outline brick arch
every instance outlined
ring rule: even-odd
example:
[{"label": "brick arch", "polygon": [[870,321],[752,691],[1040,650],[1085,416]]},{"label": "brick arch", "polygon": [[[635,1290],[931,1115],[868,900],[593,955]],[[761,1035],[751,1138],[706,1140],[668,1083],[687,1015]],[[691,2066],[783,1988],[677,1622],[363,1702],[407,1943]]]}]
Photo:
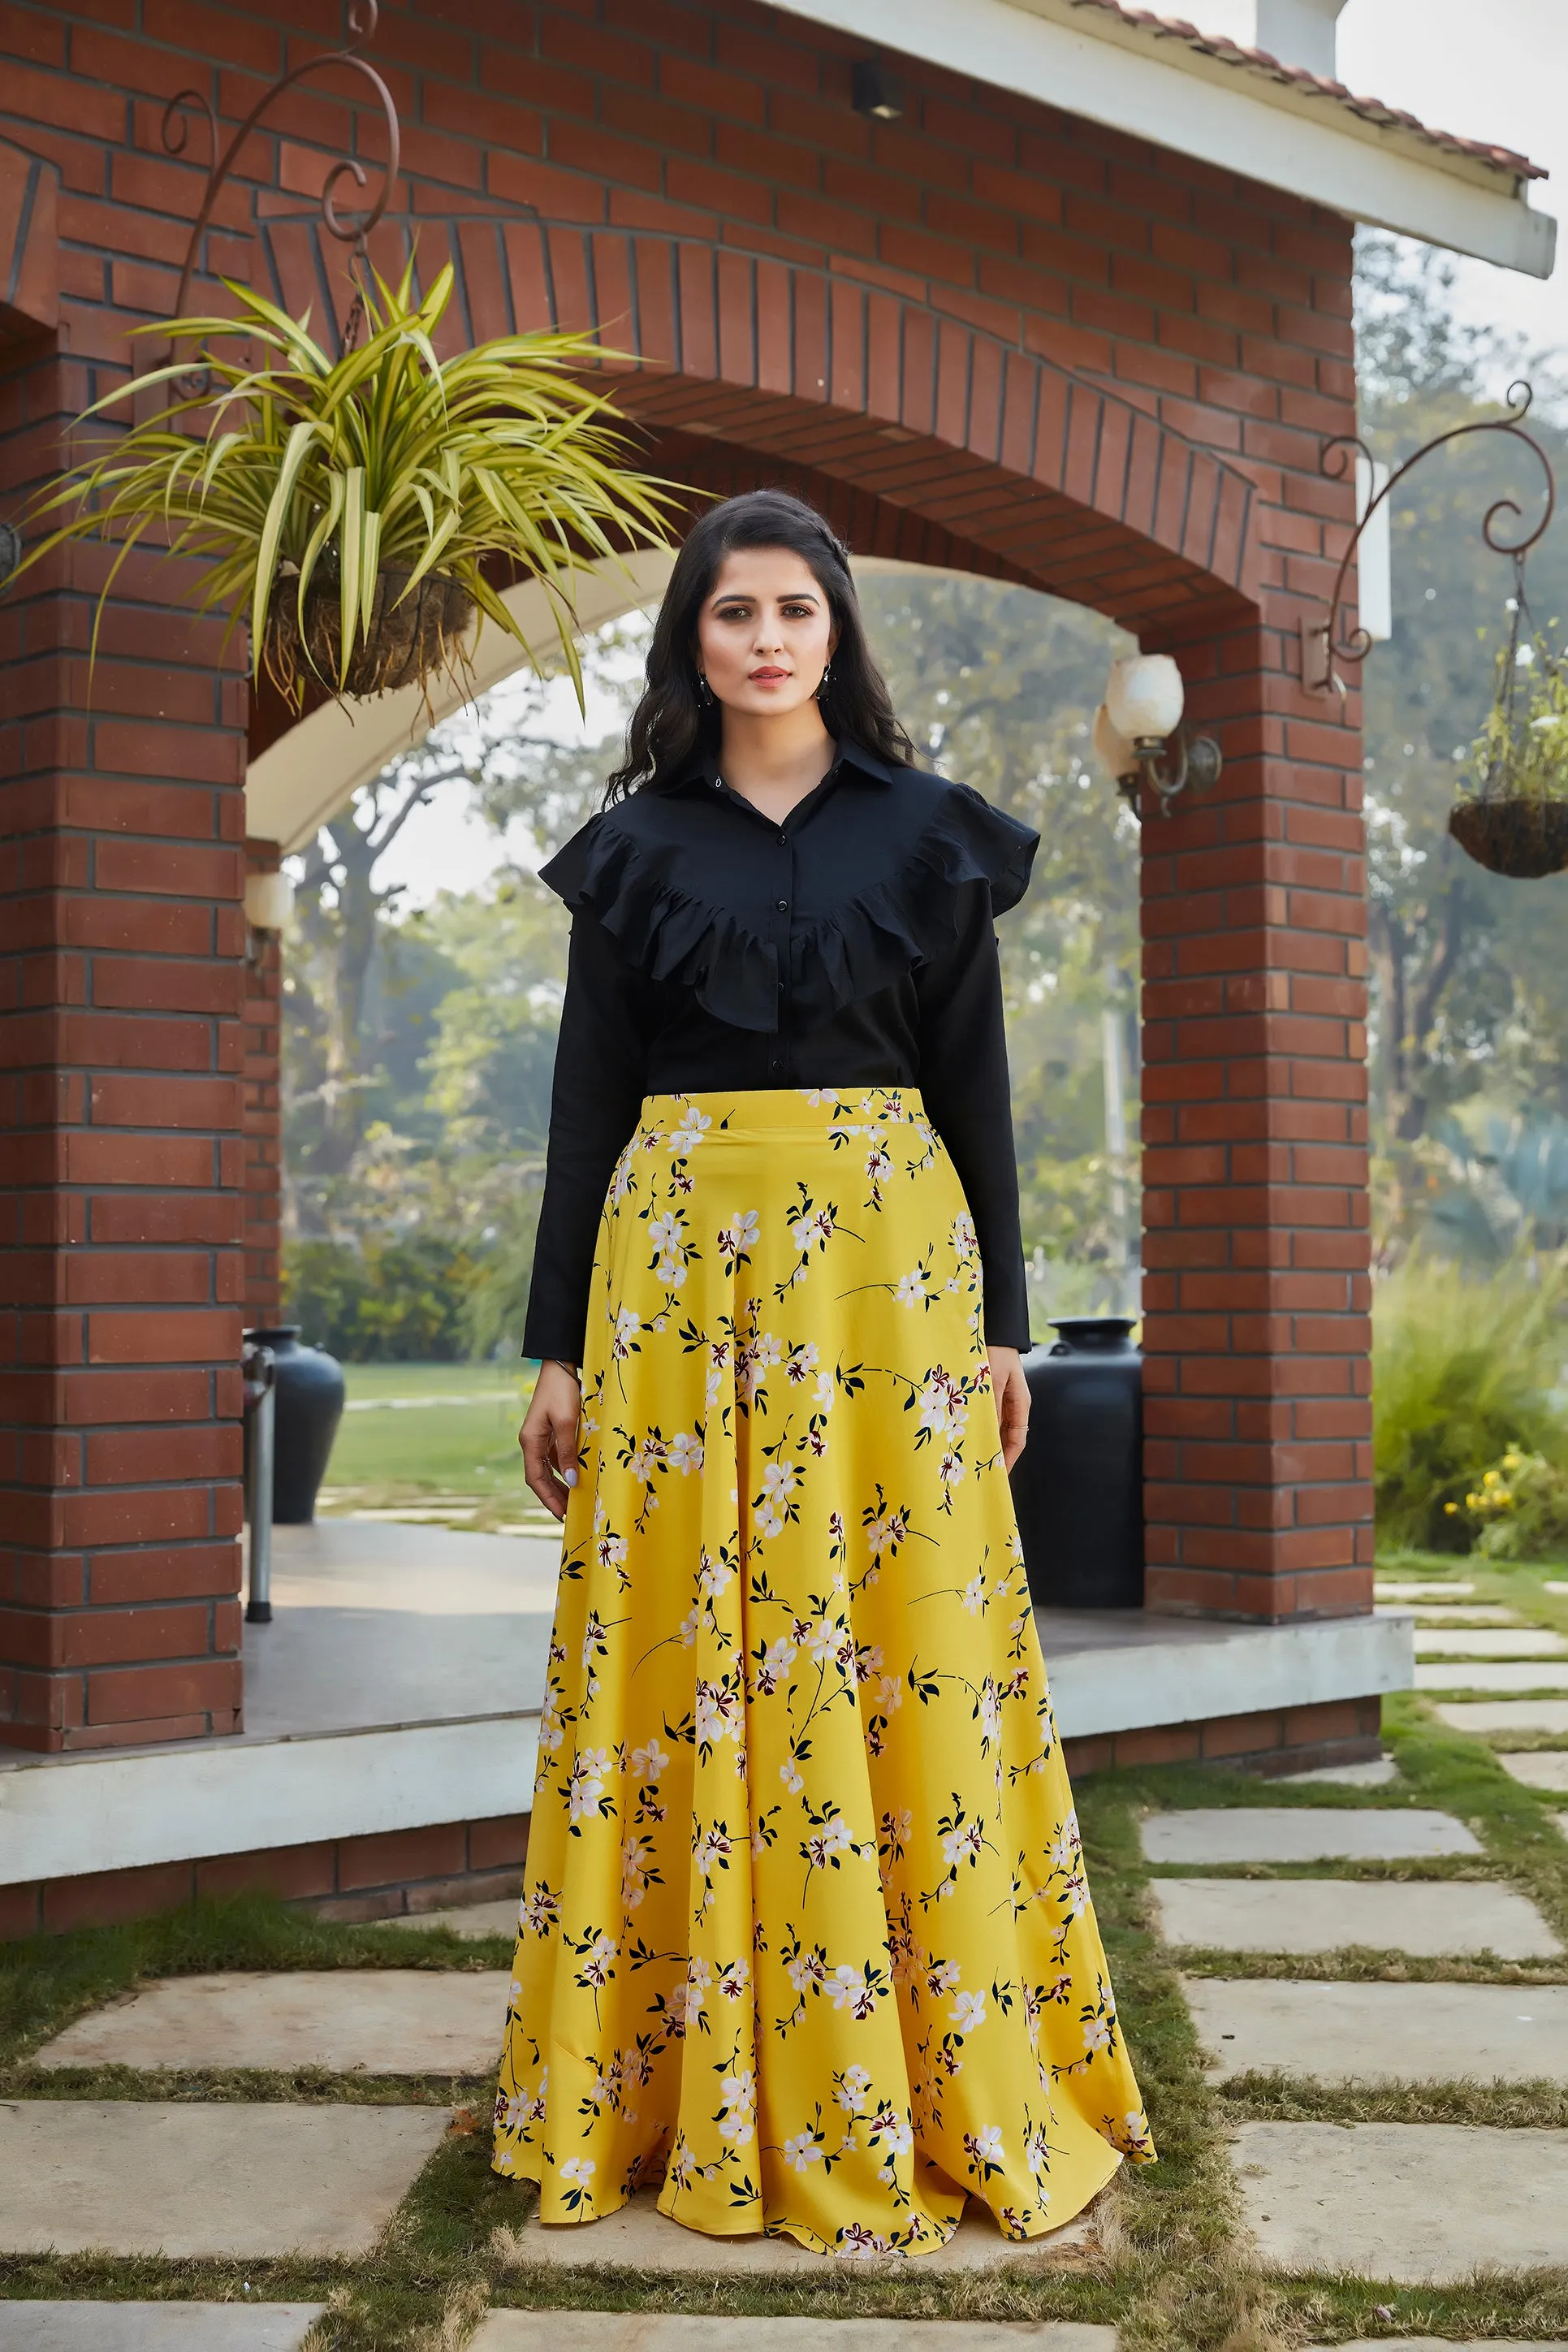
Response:
[{"label": "brick arch", "polygon": [[[616,402],[658,437],[670,472],[705,489],[810,475],[814,494],[841,516],[854,512],[857,551],[951,564],[1011,579],[1101,610],[1146,638],[1170,642],[1255,617],[1262,579],[1250,478],[1113,391],[991,330],[887,285],[690,238],[534,219],[386,222],[378,267],[400,266],[415,226],[422,278],[452,258],[459,279],[453,331],[479,340],[531,327],[592,329],[632,362],[617,385]],[[316,229],[274,223],[267,238],[277,296],[290,308],[329,298],[342,271]]]}]

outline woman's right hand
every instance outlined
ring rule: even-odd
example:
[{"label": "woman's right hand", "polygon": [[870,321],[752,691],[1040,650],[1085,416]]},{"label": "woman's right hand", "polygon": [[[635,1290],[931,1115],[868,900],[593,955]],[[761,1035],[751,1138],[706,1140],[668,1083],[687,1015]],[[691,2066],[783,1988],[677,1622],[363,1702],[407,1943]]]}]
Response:
[{"label": "woman's right hand", "polygon": [[557,1519],[565,1519],[568,1490],[576,1485],[579,1473],[579,1434],[581,1396],[580,1381],[564,1364],[551,1360],[542,1364],[519,1435],[528,1486]]}]

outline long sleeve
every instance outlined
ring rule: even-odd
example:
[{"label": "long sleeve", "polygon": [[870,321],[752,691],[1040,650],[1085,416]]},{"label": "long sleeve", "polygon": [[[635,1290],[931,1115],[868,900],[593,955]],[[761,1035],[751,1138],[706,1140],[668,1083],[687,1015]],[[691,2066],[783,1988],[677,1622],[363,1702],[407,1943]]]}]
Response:
[{"label": "long sleeve", "polygon": [[647,984],[621,960],[607,931],[586,909],[574,916],[554,1072],[546,1178],[523,1341],[524,1355],[581,1361],[597,1233],[606,1191],[618,1157],[635,1129],[645,1087],[647,1048],[644,1023]]},{"label": "long sleeve", "polygon": [[957,940],[950,950],[921,966],[915,976],[920,1010],[920,1090],[927,1110],[955,1165],[977,1229],[984,1279],[985,1338],[988,1344],[1027,1349],[1030,1338],[999,963],[988,889],[981,883],[967,888]]}]

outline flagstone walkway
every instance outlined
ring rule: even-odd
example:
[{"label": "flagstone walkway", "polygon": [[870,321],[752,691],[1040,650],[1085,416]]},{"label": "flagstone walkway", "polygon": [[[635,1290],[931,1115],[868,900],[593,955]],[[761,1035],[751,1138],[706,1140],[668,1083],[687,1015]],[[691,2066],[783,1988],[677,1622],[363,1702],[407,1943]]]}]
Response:
[{"label": "flagstone walkway", "polygon": [[[1215,2106],[1227,2122],[1250,2254],[1284,2288],[1359,2278],[1367,2322],[1406,2287],[1461,2291],[1480,2264],[1508,2274],[1568,2273],[1568,2131],[1557,2126],[1568,2078],[1568,1916],[1547,1880],[1521,1876],[1488,1822],[1423,1799],[1420,1764],[1389,1759],[1262,1786],[1219,1774],[1184,1781],[1181,1805],[1151,1803],[1139,1822],[1150,1921],[1186,1998]],[[0,2352],[331,2352],[373,2340],[322,2314],[333,2276],[373,2276],[444,2163],[473,2205],[508,1975],[497,1965],[516,1918],[510,1901],[412,1916],[382,1930],[382,1964],[154,1976],[67,2024],[30,2055],[22,2095],[0,2102],[0,2258],[91,2258],[126,2264],[126,2300],[11,2300],[0,2280]],[[519,2201],[488,2243],[486,2289],[445,2311],[434,2288],[422,2320],[397,2322],[386,2352],[438,2342],[449,2352],[907,2352],[912,2334],[920,2352],[1118,2352],[1115,2327],[1045,2317],[854,2316],[852,2306],[803,2314],[800,2297],[831,2267],[785,2240],[698,2241],[643,2199],[590,2228],[546,2230]],[[1418,1610],[1421,1655],[1443,1680],[1429,1715],[1449,1733],[1489,1743],[1508,1774],[1519,1838],[1568,1832],[1568,1700],[1547,1696],[1563,1642],[1454,1579],[1383,1586],[1378,1599]],[[1020,2287],[1071,2295],[1118,2275],[1121,2189],[1046,2240],[1016,2247],[972,2215],[946,2251],[917,2264],[941,2311],[1018,2310]],[[148,2300],[149,2263],[209,2264],[302,2263],[309,2297],[277,2283],[262,2301],[235,2270],[218,2302],[169,2273],[169,2300]],[[794,2302],[789,2315],[670,2312],[669,2300],[692,2292]],[[529,2294],[638,2308],[524,2310]],[[1497,1696],[1491,1676],[1529,1675],[1520,1697]],[[857,2293],[883,2273],[857,2264]]]}]

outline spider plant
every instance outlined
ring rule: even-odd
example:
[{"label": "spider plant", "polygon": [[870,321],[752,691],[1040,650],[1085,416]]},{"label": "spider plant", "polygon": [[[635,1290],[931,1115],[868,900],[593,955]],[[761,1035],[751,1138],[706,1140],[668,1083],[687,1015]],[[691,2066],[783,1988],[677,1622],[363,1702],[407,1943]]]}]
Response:
[{"label": "spider plant", "polygon": [[[56,524],[17,568],[22,571],[69,539],[99,539],[117,548],[98,606],[99,621],[120,566],[146,533],[166,541],[169,554],[206,560],[197,609],[249,620],[253,677],[268,672],[298,709],[312,676],[336,693],[372,691],[461,657],[461,633],[475,608],[529,648],[486,568],[511,564],[538,580],[548,593],[564,660],[581,697],[569,581],[574,566],[632,544],[664,544],[674,488],[627,466],[627,436],[608,400],[572,373],[604,356],[592,336],[547,331],[509,335],[439,360],[433,340],[454,291],[450,265],[415,299],[413,258],[394,286],[376,276],[363,293],[366,340],[335,358],[298,321],[252,289],[225,280],[237,312],[135,331],[170,335],[176,357],[85,410],[84,425],[133,392],[166,387],[168,404],[110,441],[101,441],[36,497],[29,520]],[[239,338],[262,353],[259,366],[223,359],[213,347]],[[395,639],[390,668],[374,640]]]}]

